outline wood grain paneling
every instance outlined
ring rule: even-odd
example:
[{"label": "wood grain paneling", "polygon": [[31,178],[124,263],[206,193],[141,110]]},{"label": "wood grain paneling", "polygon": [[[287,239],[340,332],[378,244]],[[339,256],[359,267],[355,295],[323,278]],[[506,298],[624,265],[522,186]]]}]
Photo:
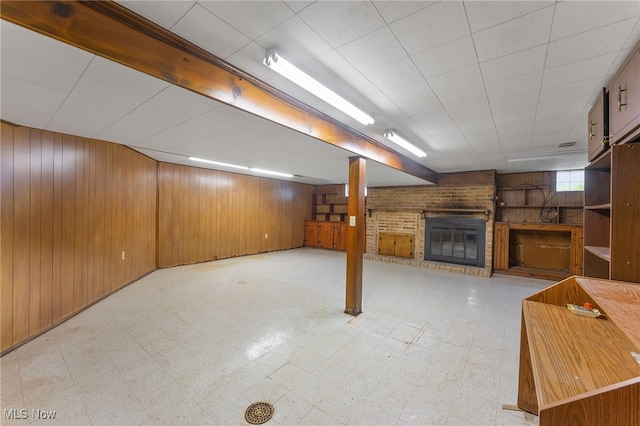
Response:
[{"label": "wood grain paneling", "polygon": [[165,163],[158,163],[158,267],[167,267],[264,252],[294,248],[303,246],[305,219],[311,218],[311,210],[313,186]]},{"label": "wood grain paneling", "polygon": [[[5,351],[88,306],[111,291],[118,289],[155,268],[156,191],[156,162],[123,146],[61,134],[2,123],[1,159],[2,171],[1,254],[2,301],[1,350]],[[121,260],[122,250],[126,250],[126,260]]]}]

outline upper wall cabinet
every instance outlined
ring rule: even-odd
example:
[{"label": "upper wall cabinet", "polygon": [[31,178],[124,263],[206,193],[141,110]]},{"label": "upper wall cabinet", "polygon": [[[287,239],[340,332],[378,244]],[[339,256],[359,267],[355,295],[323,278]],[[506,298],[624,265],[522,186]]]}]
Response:
[{"label": "upper wall cabinet", "polygon": [[593,105],[588,115],[588,159],[591,161],[598,157],[604,151],[609,147],[609,133],[608,128],[609,122],[608,118],[609,106],[607,89],[603,87],[601,94]]},{"label": "upper wall cabinet", "polygon": [[610,144],[617,144],[632,141],[640,136],[640,42],[633,49],[625,61],[612,80],[609,86],[609,116]]}]

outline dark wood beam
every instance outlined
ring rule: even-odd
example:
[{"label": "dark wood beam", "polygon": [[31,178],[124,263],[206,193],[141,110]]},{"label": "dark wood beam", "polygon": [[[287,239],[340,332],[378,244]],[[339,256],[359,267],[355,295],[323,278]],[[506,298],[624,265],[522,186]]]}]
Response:
[{"label": "dark wood beam", "polygon": [[265,83],[260,81],[167,30],[143,18],[114,2],[96,1],[79,2],[73,1],[1,1],[0,6],[1,17],[6,20],[189,90],[227,104],[380,163],[433,183],[437,182],[437,174],[425,166],[394,151],[382,144],[289,97]]},{"label": "dark wood beam", "polygon": [[348,216],[346,243],[347,260],[346,281],[346,301],[345,313],[356,316],[362,312],[362,289],[363,267],[363,255],[365,251],[366,234],[365,211],[366,160],[362,157],[349,157],[349,183]]}]

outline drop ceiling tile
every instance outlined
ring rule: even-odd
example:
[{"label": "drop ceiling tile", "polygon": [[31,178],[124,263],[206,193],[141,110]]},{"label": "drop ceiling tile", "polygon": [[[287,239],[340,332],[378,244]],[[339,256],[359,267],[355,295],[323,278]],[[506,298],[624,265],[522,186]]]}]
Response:
[{"label": "drop ceiling tile", "polygon": [[302,0],[284,0],[284,2],[293,12],[297,13],[303,10],[307,7],[313,4],[315,0],[308,0],[310,1]]},{"label": "drop ceiling tile", "polygon": [[409,84],[418,82],[424,79],[410,58],[407,57],[402,60],[387,64],[379,68],[363,73],[380,91],[385,91]]},{"label": "drop ceiling tile", "polygon": [[394,88],[386,91],[385,94],[400,108],[407,114],[412,115],[419,115],[429,113],[430,110],[438,107],[440,103],[426,82],[423,80],[417,82]]},{"label": "drop ceiling tile", "polygon": [[546,52],[546,46],[542,45],[498,58],[480,63],[480,67],[483,75],[484,80],[487,84],[543,70],[544,68]]},{"label": "drop ceiling tile", "polygon": [[555,1],[466,1],[465,6],[470,28],[473,33],[495,26],[546,7],[555,5]]},{"label": "drop ceiling tile", "polygon": [[[587,31],[549,43],[547,52],[546,67],[550,68],[616,51],[621,48],[631,30],[636,22],[636,18],[625,20],[614,24],[597,28],[593,30]],[[587,46],[586,50],[583,46]]]},{"label": "drop ceiling tile", "polygon": [[373,5],[369,2],[317,2],[297,14],[326,41],[333,47],[337,48],[372,32],[384,26],[384,22]]},{"label": "drop ceiling tile", "polygon": [[600,89],[602,87],[602,80],[599,76],[595,78],[573,82],[563,85],[545,88],[540,91],[540,103],[545,103],[578,97],[594,95],[600,93]]},{"label": "drop ceiling tile", "polygon": [[538,46],[548,43],[548,36],[553,16],[554,7],[548,7],[490,28],[473,34],[474,42],[480,63],[486,61],[529,49]]},{"label": "drop ceiling tile", "polygon": [[116,1],[123,6],[139,14],[165,28],[169,29],[192,7],[197,3],[193,1],[182,0],[184,1],[164,1],[160,2],[144,1]]},{"label": "drop ceiling tile", "polygon": [[153,96],[169,86],[171,84],[130,68],[124,66],[112,61],[96,56],[91,62],[82,76],[82,80],[90,80],[97,84],[110,87],[115,90],[125,92],[130,95],[142,97],[146,99]]},{"label": "drop ceiling tile", "polygon": [[462,108],[480,103],[482,103],[488,106],[488,102],[485,90],[483,86],[478,86],[456,92],[449,93],[439,97],[440,100],[447,110],[458,110]]},{"label": "drop ceiling tile", "polygon": [[[309,61],[330,51],[332,47],[298,16],[294,16],[255,40],[266,50],[272,47],[277,47],[280,53],[294,64],[301,65]],[[262,60],[264,54],[259,58]]]},{"label": "drop ceiling tile", "polygon": [[172,31],[200,47],[221,58],[226,58],[250,43],[251,39],[216,16],[201,6],[195,5],[172,27]]},{"label": "drop ceiling tile", "polygon": [[34,32],[0,19],[0,32],[2,41],[0,49],[2,60],[2,74],[38,84],[49,88],[67,91],[71,90],[94,57],[94,55],[47,37],[40,36]]},{"label": "drop ceiling tile", "polygon": [[470,37],[465,37],[460,39],[412,56],[413,61],[418,69],[425,78],[428,78],[477,64],[473,43]]},{"label": "drop ceiling tile", "polygon": [[433,1],[394,1],[396,0],[386,1],[373,0],[372,2],[377,10],[383,18],[387,24],[391,23],[412,14],[437,2]]},{"label": "drop ceiling tile", "polygon": [[[66,91],[44,86],[28,81],[19,79],[12,76],[3,74],[0,80],[0,110],[2,114],[2,119],[12,123],[41,129],[45,128],[58,109],[64,101],[67,95]],[[3,73],[6,60],[3,56]]]},{"label": "drop ceiling tile", "polygon": [[557,4],[555,13],[553,26],[551,30],[551,40],[556,40],[627,19],[640,16],[640,2],[636,1],[564,1]]},{"label": "drop ceiling tile", "polygon": [[104,129],[108,127],[146,101],[146,97],[122,87],[116,87],[112,84],[107,84],[88,78],[82,78],[69,95],[46,127],[46,129],[85,137],[94,137]]},{"label": "drop ceiling tile", "polygon": [[156,134],[180,124],[194,117],[219,107],[219,103],[205,97],[172,85],[147,101],[106,129],[95,136],[100,139],[129,144],[134,144],[141,140],[149,138]]},{"label": "drop ceiling tile", "polygon": [[539,93],[538,89],[530,92],[519,93],[511,96],[507,96],[496,98],[490,100],[491,109],[494,114],[500,114],[515,109],[530,106],[534,106],[538,104]]},{"label": "drop ceiling tile", "polygon": [[640,40],[640,18],[638,18],[634,27],[631,31],[628,37],[623,46],[624,49],[628,49],[633,48],[633,47],[638,40]]},{"label": "drop ceiling tile", "polygon": [[487,93],[489,100],[494,99],[511,96],[534,91],[539,91],[541,87],[543,71],[541,70],[535,72],[487,84],[486,87]]},{"label": "drop ceiling tile", "polygon": [[199,0],[199,4],[235,29],[241,32],[251,39],[255,39],[276,27],[294,15],[290,8],[283,3],[278,1],[251,1],[247,0],[241,1],[217,1]]},{"label": "drop ceiling tile", "polygon": [[393,34],[387,27],[383,27],[343,46],[337,49],[338,53],[346,59],[346,60],[363,73],[403,59],[407,57],[401,46]]},{"label": "drop ceiling tile", "polygon": [[428,132],[430,127],[435,124],[450,121],[451,119],[448,112],[444,109],[440,109],[425,114],[417,115],[413,116],[414,121],[426,131]]},{"label": "drop ceiling tile", "polygon": [[573,82],[594,78],[602,75],[606,73],[612,61],[616,58],[617,54],[615,52],[556,67],[545,69],[543,75],[542,88],[547,88],[569,84]]},{"label": "drop ceiling tile", "polygon": [[458,1],[446,1],[434,4],[395,22],[389,25],[392,30],[409,55],[413,55],[428,50],[469,35],[469,30],[462,2]]},{"label": "drop ceiling tile", "polygon": [[139,146],[153,149],[171,151],[177,151],[180,147],[192,142],[202,140],[208,137],[232,128],[240,127],[258,119],[247,113],[242,114],[238,111],[230,107],[222,106],[213,111],[197,116],[190,120],[177,125],[143,140],[138,142]]},{"label": "drop ceiling tile", "polygon": [[464,90],[483,85],[483,80],[478,63],[470,66],[436,76],[427,79],[427,82],[437,96],[442,96],[454,92]]}]

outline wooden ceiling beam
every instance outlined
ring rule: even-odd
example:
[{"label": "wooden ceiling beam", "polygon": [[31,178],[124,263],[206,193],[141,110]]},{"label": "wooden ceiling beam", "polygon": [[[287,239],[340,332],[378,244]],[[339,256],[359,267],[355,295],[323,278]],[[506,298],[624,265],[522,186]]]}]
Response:
[{"label": "wooden ceiling beam", "polygon": [[3,1],[0,5],[0,14],[3,19],[139,71],[271,121],[435,184],[439,175],[427,167],[394,151],[371,138],[341,124],[335,120],[290,97],[165,29],[145,19],[114,2],[98,1]]}]

